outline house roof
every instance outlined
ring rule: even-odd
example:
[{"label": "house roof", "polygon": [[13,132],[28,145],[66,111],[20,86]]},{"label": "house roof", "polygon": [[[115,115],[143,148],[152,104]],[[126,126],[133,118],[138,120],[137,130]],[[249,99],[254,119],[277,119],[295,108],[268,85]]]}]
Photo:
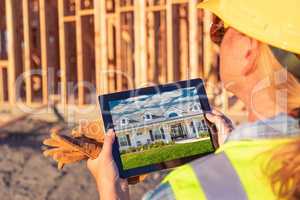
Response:
[{"label": "house roof", "polygon": [[[178,118],[183,118],[188,116],[195,115],[203,114],[203,110],[193,111],[190,108],[195,105],[200,107],[201,108],[200,102],[190,101],[188,102],[178,102],[171,105],[145,108],[138,109],[135,111],[129,114],[123,114],[121,113],[112,115],[114,123],[114,127],[116,131],[119,130],[134,128],[144,126],[151,124],[159,123],[165,121]],[[152,117],[152,119],[148,120],[144,120],[144,114],[147,113],[151,113]],[[122,125],[121,120],[124,118],[128,119],[128,123],[124,125]],[[169,114],[171,113],[174,112],[178,114],[178,116],[176,117],[170,117]]]}]

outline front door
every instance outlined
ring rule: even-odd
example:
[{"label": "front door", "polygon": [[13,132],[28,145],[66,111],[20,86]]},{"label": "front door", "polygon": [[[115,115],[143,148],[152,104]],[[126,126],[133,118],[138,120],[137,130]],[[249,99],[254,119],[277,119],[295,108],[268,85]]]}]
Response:
[{"label": "front door", "polygon": [[181,124],[174,124],[176,125],[171,125],[171,138],[172,140],[183,139],[187,137],[187,135],[183,129],[183,128]]}]

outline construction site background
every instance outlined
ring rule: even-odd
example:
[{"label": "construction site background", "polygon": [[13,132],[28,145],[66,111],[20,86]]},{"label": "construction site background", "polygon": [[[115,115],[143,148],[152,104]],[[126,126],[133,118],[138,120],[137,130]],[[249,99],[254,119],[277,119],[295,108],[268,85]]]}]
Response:
[{"label": "construction site background", "polygon": [[[97,102],[97,95],[162,83],[166,83],[193,78],[202,78],[206,83],[206,88],[211,105],[222,111],[234,119],[237,124],[244,121],[246,115],[244,105],[233,96],[223,89],[218,75],[219,61],[219,47],[211,42],[209,32],[213,15],[196,7],[198,0],[21,0],[0,0],[0,173],[0,195],[6,199],[98,199],[94,183],[87,171],[84,163],[67,166],[62,172],[56,169],[55,163],[43,157],[41,152],[42,146],[41,142],[49,133],[50,127],[59,126],[63,128],[63,132],[67,132],[82,120],[98,119],[100,114]],[[131,187],[132,199],[140,199],[143,194],[159,182],[166,172],[152,173],[143,183]]]}]

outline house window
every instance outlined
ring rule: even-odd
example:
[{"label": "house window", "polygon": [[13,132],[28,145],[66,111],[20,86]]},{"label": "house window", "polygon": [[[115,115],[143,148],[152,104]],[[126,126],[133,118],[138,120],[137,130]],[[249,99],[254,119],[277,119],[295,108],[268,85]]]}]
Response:
[{"label": "house window", "polygon": [[149,139],[147,139],[147,144],[150,144],[151,142],[151,140]]},{"label": "house window", "polygon": [[200,106],[198,105],[193,105],[192,107],[191,105],[190,111],[196,112],[201,110]]},{"label": "house window", "polygon": [[126,118],[122,118],[124,119],[121,119],[121,125],[127,125],[128,121]]},{"label": "house window", "polygon": [[118,138],[119,144],[121,147],[128,146],[129,146],[127,139],[127,137],[125,136],[119,136]]},{"label": "house window", "polygon": [[208,130],[208,126],[207,128],[206,124],[204,120],[202,120],[196,124],[198,124],[198,128],[197,126],[198,130],[199,131],[207,131]]},{"label": "house window", "polygon": [[145,121],[152,120],[152,115],[150,113],[147,113],[144,115],[144,119]]},{"label": "house window", "polygon": [[137,132],[136,134],[137,136],[141,136],[142,134],[142,132]]},{"label": "house window", "polygon": [[141,146],[142,145],[141,141],[138,141],[136,142],[137,146]]},{"label": "house window", "polygon": [[177,117],[179,115],[177,113],[173,112],[169,114],[169,118]]}]

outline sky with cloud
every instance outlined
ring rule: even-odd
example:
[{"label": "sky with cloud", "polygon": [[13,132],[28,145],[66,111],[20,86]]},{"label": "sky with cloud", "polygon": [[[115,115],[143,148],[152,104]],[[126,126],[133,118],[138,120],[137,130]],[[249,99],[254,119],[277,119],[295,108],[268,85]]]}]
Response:
[{"label": "sky with cloud", "polygon": [[186,88],[178,89],[173,91],[148,95],[144,95],[133,97],[127,99],[121,100],[117,100],[109,102],[111,113],[116,115],[123,114],[128,114],[133,113],[141,109],[152,108],[174,105],[176,108],[176,104],[188,102],[192,101],[196,101],[199,102],[199,98],[195,87],[188,87],[190,88]]}]

